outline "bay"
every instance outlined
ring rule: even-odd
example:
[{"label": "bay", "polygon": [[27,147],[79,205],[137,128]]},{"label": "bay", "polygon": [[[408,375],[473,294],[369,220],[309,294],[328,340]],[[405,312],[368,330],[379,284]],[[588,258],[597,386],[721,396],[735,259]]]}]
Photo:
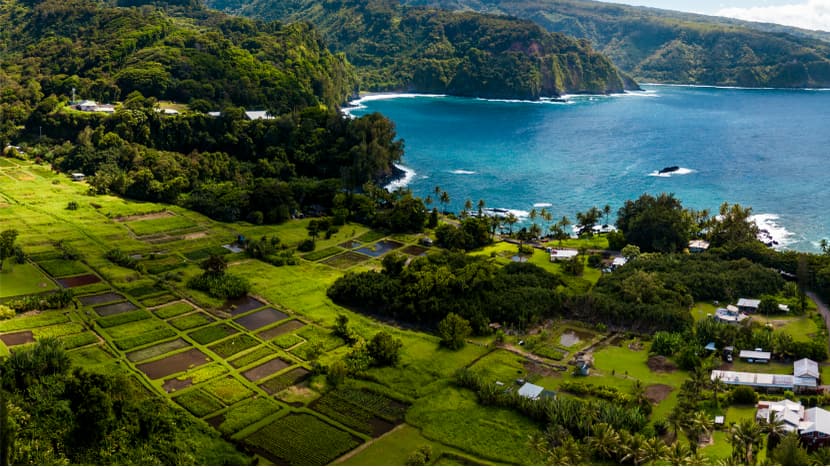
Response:
[{"label": "bay", "polygon": [[[417,196],[426,197],[438,185],[451,196],[450,210],[460,211],[466,199],[483,199],[488,207],[510,209],[522,214],[545,206],[557,219],[564,215],[573,220],[576,212],[609,204],[615,212],[626,201],[647,193],[673,192],[687,207],[716,211],[723,201],[752,207],[758,223],[770,231],[783,247],[804,251],[818,251],[818,240],[830,236],[830,169],[830,92],[821,90],[772,90],[661,86],[644,86],[645,92],[608,96],[566,96],[566,102],[511,102],[436,96],[398,95],[375,95],[361,100],[349,112],[356,116],[378,111],[395,122],[398,134],[406,143],[402,165],[415,172],[405,182]],[[679,165],[681,170],[669,176],[656,176],[661,168]]]}]

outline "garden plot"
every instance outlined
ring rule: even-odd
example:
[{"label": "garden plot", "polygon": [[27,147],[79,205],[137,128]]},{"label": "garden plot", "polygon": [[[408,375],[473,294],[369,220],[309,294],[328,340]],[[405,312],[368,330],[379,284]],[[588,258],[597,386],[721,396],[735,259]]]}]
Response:
[{"label": "garden plot", "polygon": [[152,311],[160,318],[166,319],[193,311],[195,308],[186,302],[181,301],[177,302],[173,302],[157,308]]},{"label": "garden plot", "polygon": [[7,346],[12,346],[26,344],[34,342],[34,337],[32,331],[20,331],[11,333],[0,335],[0,340]]},{"label": "garden plot", "polygon": [[176,231],[184,230],[196,227],[196,224],[189,219],[184,217],[174,215],[161,217],[130,221],[124,223],[137,237],[145,236]]},{"label": "garden plot", "polygon": [[256,346],[260,344],[260,341],[246,334],[241,334],[226,339],[208,347],[209,349],[221,357],[226,359],[238,353]]},{"label": "garden plot", "polygon": [[212,255],[218,256],[222,256],[230,253],[228,250],[221,246],[215,246],[213,247],[208,247],[184,253],[185,258],[191,261],[200,261],[209,257]]},{"label": "garden plot", "polygon": [[365,390],[353,388],[340,388],[328,392],[311,404],[310,408],[362,433],[377,437],[387,432],[403,421],[407,405],[379,394]]},{"label": "garden plot", "polygon": [[96,305],[127,300],[124,296],[118,293],[112,292],[107,292],[105,293],[78,297],[78,299],[82,304],[87,306]]},{"label": "garden plot", "polygon": [[162,305],[171,302],[178,300],[178,297],[168,293],[164,293],[164,294],[145,297],[140,299],[140,301],[144,306],[151,307]]},{"label": "garden plot", "polygon": [[62,277],[88,273],[89,271],[83,264],[75,260],[53,259],[38,262],[38,265],[49,274],[54,277]]},{"label": "garden plot", "polygon": [[191,344],[180,338],[174,340],[155,345],[142,349],[130,352],[126,354],[127,359],[133,362],[138,362],[160,356],[170,352],[191,346],[189,345]]},{"label": "garden plot", "polygon": [[218,399],[224,404],[228,406],[245,399],[254,394],[253,391],[247,387],[241,382],[230,376],[214,379],[203,386],[202,389]]},{"label": "garden plot", "polygon": [[305,360],[309,359],[311,354],[315,351],[314,347],[319,343],[323,351],[328,352],[346,343],[340,338],[331,333],[330,331],[324,330],[316,326],[307,326],[295,334],[305,339],[307,342],[299,346],[292,349],[291,353]]},{"label": "garden plot", "polygon": [[409,255],[416,256],[426,256],[428,249],[420,246],[412,245],[403,249],[402,252]]},{"label": "garden plot", "polygon": [[253,451],[277,465],[325,465],[360,444],[363,441],[309,414],[290,414],[272,422],[245,439],[244,443]]},{"label": "garden plot", "polygon": [[223,308],[227,312],[234,316],[236,316],[255,309],[265,306],[266,304],[254,298],[247,296],[240,298],[226,301]]},{"label": "garden plot", "polygon": [[296,330],[301,328],[305,326],[305,323],[295,319],[279,325],[275,327],[258,333],[257,335],[262,339],[266,340],[270,340],[276,337]]},{"label": "garden plot", "polygon": [[250,331],[261,328],[282,320],[288,318],[288,315],[270,307],[233,320]]},{"label": "garden plot", "polygon": [[126,312],[138,309],[138,307],[130,302],[126,301],[124,302],[116,303],[112,304],[93,307],[93,308],[98,315],[104,317]]},{"label": "garden plot", "polygon": [[279,403],[269,398],[257,398],[238,405],[223,413],[207,420],[207,421],[225,435],[231,435],[277,412],[282,408]]},{"label": "garden plot", "polygon": [[65,288],[73,288],[96,283],[101,282],[101,279],[97,276],[93,274],[86,274],[78,276],[56,279],[61,286]]},{"label": "garden plot", "polygon": [[59,337],[64,349],[69,350],[85,346],[99,341],[99,336],[91,331],[88,331],[64,336]]},{"label": "garden plot", "polygon": [[177,329],[182,330],[190,329],[212,323],[215,319],[202,312],[198,312],[190,314],[171,319],[168,323]]},{"label": "garden plot", "polygon": [[168,393],[174,392],[190,387],[193,383],[191,378],[179,379],[174,377],[164,381],[162,386],[164,390]]},{"label": "garden plot", "polygon": [[375,257],[379,257],[389,252],[399,248],[403,247],[403,244],[399,242],[391,240],[384,240],[372,245],[354,250],[357,252],[362,253],[368,256]]},{"label": "garden plot", "polygon": [[277,393],[306,379],[310,375],[310,371],[302,367],[298,367],[287,372],[270,379],[259,385],[263,390],[272,395]]},{"label": "garden plot", "polygon": [[261,346],[241,356],[228,362],[235,368],[241,368],[249,365],[255,362],[274,355],[275,352],[271,349],[265,346]]},{"label": "garden plot", "polygon": [[100,318],[96,321],[101,327],[106,328],[112,327],[132,322],[148,319],[153,316],[145,310],[139,309],[133,311],[120,313]]},{"label": "garden plot", "polygon": [[276,373],[290,366],[292,364],[280,358],[275,358],[267,362],[257,366],[242,373],[243,376],[250,381],[256,381]]},{"label": "garden plot", "polygon": [[238,330],[224,323],[222,323],[211,326],[189,333],[188,336],[198,343],[204,345],[221,339],[239,332]]},{"label": "garden plot", "polygon": [[145,319],[145,320],[134,322],[112,327],[105,330],[107,334],[113,338],[115,344],[119,349],[126,350],[130,349],[154,342],[162,340],[168,337],[172,337],[176,335],[175,331],[169,327],[162,321],[155,319]]},{"label": "garden plot", "polygon": [[331,247],[316,251],[303,255],[302,258],[309,261],[317,261],[335,255],[344,251],[342,248],[336,247]]},{"label": "garden plot", "polygon": [[173,400],[197,417],[202,417],[223,408],[223,405],[204,391],[200,389],[196,389],[180,396],[174,397]]},{"label": "garden plot", "polygon": [[347,269],[351,267],[362,263],[370,259],[368,256],[355,252],[349,251],[344,253],[330,257],[320,262],[322,263],[339,269]]},{"label": "garden plot", "polygon": [[183,352],[154,361],[137,365],[136,368],[144,373],[151,379],[159,379],[188,369],[194,367],[202,365],[210,361],[209,357],[199,350],[194,348]]}]

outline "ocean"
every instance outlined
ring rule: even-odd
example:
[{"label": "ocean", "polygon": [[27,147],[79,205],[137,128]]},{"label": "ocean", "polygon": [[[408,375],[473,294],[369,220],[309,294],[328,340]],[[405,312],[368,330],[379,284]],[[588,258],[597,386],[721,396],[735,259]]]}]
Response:
[{"label": "ocean", "polygon": [[[645,85],[645,91],[608,96],[565,96],[564,102],[491,100],[404,94],[371,95],[353,103],[346,111],[356,116],[378,111],[393,120],[406,151],[400,165],[408,174],[388,187],[407,186],[423,198],[439,186],[451,196],[450,210],[460,211],[468,198],[476,205],[481,198],[489,208],[509,209],[523,217],[532,209],[546,207],[557,219],[565,215],[574,221],[576,212],[609,204],[615,212],[625,201],[645,194],[674,193],[686,207],[710,210],[714,215],[723,201],[752,207],[755,221],[778,241],[780,248],[817,252],[819,239],[830,237],[830,91],[747,89]],[[670,174],[659,174],[660,169],[676,166],[680,169]]]}]

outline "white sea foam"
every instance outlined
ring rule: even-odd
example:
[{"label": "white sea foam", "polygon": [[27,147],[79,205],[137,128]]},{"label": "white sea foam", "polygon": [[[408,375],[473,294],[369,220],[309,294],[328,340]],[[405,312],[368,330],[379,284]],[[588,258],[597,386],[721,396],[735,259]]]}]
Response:
[{"label": "white sea foam", "polygon": [[750,221],[754,222],[761,231],[758,239],[767,244],[771,244],[775,248],[782,248],[793,242],[793,233],[788,230],[777,222],[780,218],[775,214],[763,213],[750,216]]},{"label": "white sea foam", "polygon": [[543,202],[541,203],[535,203],[533,206],[537,208],[543,208],[552,207],[552,205],[551,203],[547,203]]},{"label": "white sea foam", "polygon": [[570,105],[574,103],[570,100],[565,98],[564,96],[558,98],[546,97],[542,97],[537,100],[511,99],[482,98],[473,98],[476,100],[485,102],[506,103],[536,104]]},{"label": "white sea foam", "polygon": [[399,188],[403,188],[407,186],[414,178],[416,174],[414,170],[403,165],[395,164],[396,167],[404,172],[403,176],[391,182],[384,187],[387,190],[391,192]]},{"label": "white sea foam", "polygon": [[441,98],[446,97],[446,95],[440,94],[428,94],[406,93],[378,93],[376,94],[368,94],[354,100],[348,102],[346,107],[341,109],[342,114],[350,118],[354,118],[353,111],[365,109],[367,107],[362,103],[373,101],[407,98]]},{"label": "white sea foam", "polygon": [[458,175],[472,175],[477,173],[478,172],[468,170],[459,169],[450,171],[450,173]]},{"label": "white sea foam", "polygon": [[660,173],[659,171],[655,171],[647,175],[649,176],[656,177],[668,178],[677,175],[687,175],[696,172],[694,169],[680,167],[678,170],[670,172]]}]

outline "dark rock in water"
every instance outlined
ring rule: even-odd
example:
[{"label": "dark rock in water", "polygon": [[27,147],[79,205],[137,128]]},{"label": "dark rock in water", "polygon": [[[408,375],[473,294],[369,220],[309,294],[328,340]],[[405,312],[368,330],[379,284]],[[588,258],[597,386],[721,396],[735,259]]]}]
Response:
[{"label": "dark rock in water", "polygon": [[385,174],[377,178],[376,183],[379,186],[383,187],[391,183],[401,179],[405,177],[406,171],[393,164],[387,174]]},{"label": "dark rock in water", "polygon": [[667,166],[669,167],[665,167],[658,172],[659,173],[661,174],[674,172],[678,171],[680,167],[678,166]]}]

